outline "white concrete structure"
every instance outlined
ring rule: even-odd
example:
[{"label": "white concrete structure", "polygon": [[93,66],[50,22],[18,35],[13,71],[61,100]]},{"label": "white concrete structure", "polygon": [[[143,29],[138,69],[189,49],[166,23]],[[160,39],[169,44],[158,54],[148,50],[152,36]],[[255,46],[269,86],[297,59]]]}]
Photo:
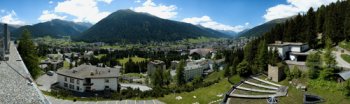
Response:
[{"label": "white concrete structure", "polygon": [[66,89],[75,91],[79,92],[83,92],[88,91],[86,92],[95,91],[112,90],[116,91],[118,86],[118,81],[119,73],[120,69],[114,68],[109,68],[99,67],[88,65],[82,65],[69,70],[60,70],[56,73],[58,74],[57,79],[59,83],[59,86]]},{"label": "white concrete structure", "polygon": [[268,49],[270,51],[272,51],[277,50],[279,54],[279,57],[283,60],[285,60],[289,58],[289,59],[297,61],[295,60],[297,60],[297,56],[302,55],[308,55],[306,54],[302,54],[306,51],[309,50],[309,46],[308,45],[304,43],[292,42],[286,42],[276,41],[275,43],[271,44],[269,44]]}]

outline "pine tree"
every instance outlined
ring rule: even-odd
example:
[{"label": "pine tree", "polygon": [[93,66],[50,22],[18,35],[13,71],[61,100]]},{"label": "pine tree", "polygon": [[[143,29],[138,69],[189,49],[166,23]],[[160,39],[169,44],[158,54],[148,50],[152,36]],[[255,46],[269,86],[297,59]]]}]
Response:
[{"label": "pine tree", "polygon": [[224,71],[224,76],[227,77],[231,75],[230,67],[229,66],[225,66]]},{"label": "pine tree", "polygon": [[[350,37],[350,12],[346,12],[346,14],[344,24],[344,34],[346,38],[345,39],[349,41]],[[347,1],[346,11],[350,11],[350,0]]]},{"label": "pine tree", "polygon": [[332,76],[335,72],[335,67],[337,63],[334,56],[332,54],[332,42],[330,38],[327,38],[326,41],[325,48],[324,59],[325,65],[323,70],[321,71],[320,76],[322,79],[329,80],[333,77]]},{"label": "pine tree", "polygon": [[239,65],[238,63],[237,69],[237,73],[241,76],[246,77],[250,75],[251,71],[250,68],[251,70],[249,63],[245,60],[243,60]]},{"label": "pine tree", "polygon": [[316,25],[316,29],[318,33],[322,33],[324,31],[324,27],[325,15],[325,6],[323,5],[320,7],[319,7],[316,13],[316,22],[317,20]]},{"label": "pine tree", "polygon": [[184,77],[184,72],[185,68],[184,70],[185,65],[185,61],[183,60],[181,60],[176,70],[176,73],[177,85],[181,86],[185,84],[186,82],[185,75]]},{"label": "pine tree", "polygon": [[265,71],[267,67],[268,57],[268,51],[267,47],[268,48],[266,43],[265,40],[261,40],[263,41],[260,41],[258,49],[257,60],[256,58],[258,70],[260,72]]},{"label": "pine tree", "polygon": [[20,54],[28,70],[34,79],[38,77],[40,75],[39,60],[38,56],[37,55],[36,47],[31,39],[31,34],[29,30],[28,29],[24,29],[22,33],[18,47],[19,54]]},{"label": "pine tree", "polygon": [[309,45],[311,48],[315,48],[317,44],[317,39],[316,41],[317,35],[316,28],[315,13],[313,9],[314,8],[310,8],[307,13],[305,23],[305,29],[304,33],[306,34],[303,34],[305,38],[304,38],[300,40],[305,40]]},{"label": "pine tree", "polygon": [[321,66],[319,66],[323,63],[321,61],[321,57],[319,53],[320,52],[315,52],[317,53],[312,53],[308,55],[306,61],[306,65],[308,68],[308,77],[311,79],[316,79],[318,76],[319,71],[321,70]]}]

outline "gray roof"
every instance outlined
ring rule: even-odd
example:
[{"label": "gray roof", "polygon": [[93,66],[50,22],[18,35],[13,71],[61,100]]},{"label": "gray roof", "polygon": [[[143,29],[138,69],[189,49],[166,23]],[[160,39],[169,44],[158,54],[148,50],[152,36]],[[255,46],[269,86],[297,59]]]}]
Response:
[{"label": "gray roof", "polygon": [[305,52],[290,52],[291,55],[309,55],[311,53],[317,52],[313,49],[311,49]]},{"label": "gray roof", "polygon": [[274,43],[268,45],[270,46],[296,46],[307,45],[305,43],[297,42],[285,42],[281,43]]},{"label": "gray roof", "polygon": [[14,44],[11,41],[10,49],[9,60],[5,62],[6,61],[0,61],[0,103],[5,104],[40,104],[49,103],[49,101],[48,101],[37,87],[37,86],[34,82],[30,84],[30,81],[29,81],[21,76],[22,75],[27,78],[31,79],[31,77],[21,58],[16,49]]},{"label": "gray roof", "polygon": [[350,71],[342,71],[344,72],[336,73],[345,80],[349,79],[350,77]]},{"label": "gray roof", "polygon": [[56,73],[60,75],[73,77],[82,79],[87,78],[106,78],[115,77],[115,78],[119,76],[119,73],[120,69],[118,68],[100,67],[90,65],[86,65],[84,64],[69,70],[60,70]]}]

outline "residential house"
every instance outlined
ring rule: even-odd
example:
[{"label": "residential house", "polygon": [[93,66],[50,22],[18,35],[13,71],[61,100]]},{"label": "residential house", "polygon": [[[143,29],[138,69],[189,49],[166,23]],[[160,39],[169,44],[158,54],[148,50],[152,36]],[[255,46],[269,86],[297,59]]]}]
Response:
[{"label": "residential house", "polygon": [[42,60],[40,64],[40,67],[46,71],[51,70],[56,71],[64,66],[64,61],[62,60],[55,60],[49,59],[47,60]]},{"label": "residential house", "polygon": [[350,71],[348,70],[349,71],[345,71],[338,73],[336,73],[336,77],[338,82],[343,82],[349,79],[350,79]]},{"label": "residential house", "polygon": [[58,75],[57,79],[60,87],[70,90],[80,92],[85,92],[106,91],[110,91],[108,90],[116,91],[118,88],[118,83],[119,73],[120,69],[114,68],[104,67],[100,67],[89,65],[82,65],[69,70],[59,70],[57,73]]}]

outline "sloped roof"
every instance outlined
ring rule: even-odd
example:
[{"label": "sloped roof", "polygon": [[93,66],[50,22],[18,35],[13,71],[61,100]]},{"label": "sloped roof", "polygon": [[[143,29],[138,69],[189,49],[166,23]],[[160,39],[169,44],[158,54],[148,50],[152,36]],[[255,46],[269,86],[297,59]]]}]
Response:
[{"label": "sloped roof", "polygon": [[348,80],[350,77],[350,70],[346,71],[345,71],[338,73],[337,74],[345,80]]},{"label": "sloped roof", "polygon": [[[8,54],[9,60],[7,61],[1,61],[0,64],[0,103],[3,104],[48,104],[50,103],[44,96],[35,83],[35,82],[30,83],[32,80],[30,75],[20,56],[17,51],[12,41],[11,43],[10,50],[10,54]],[[30,81],[26,79],[31,79],[31,81]]]}]

